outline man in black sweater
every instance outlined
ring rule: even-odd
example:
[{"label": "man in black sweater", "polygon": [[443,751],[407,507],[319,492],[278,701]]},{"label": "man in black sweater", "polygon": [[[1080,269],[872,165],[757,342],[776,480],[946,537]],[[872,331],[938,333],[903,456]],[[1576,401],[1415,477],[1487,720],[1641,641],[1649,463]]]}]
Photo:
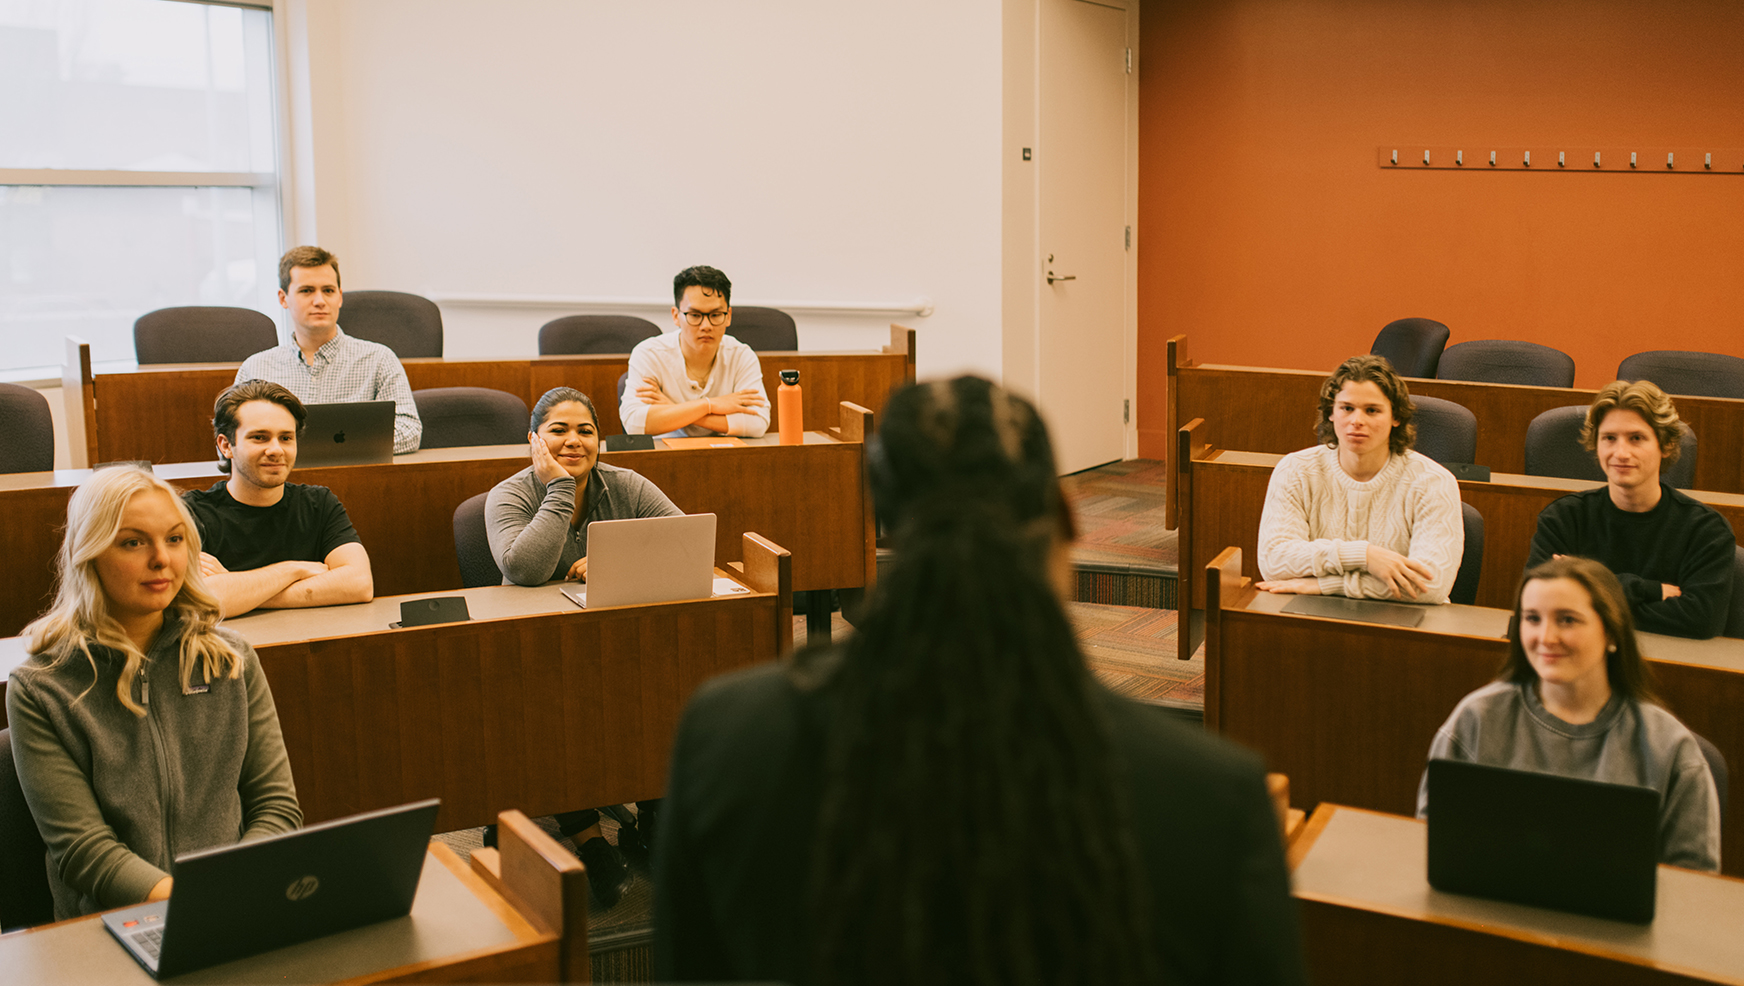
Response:
[{"label": "man in black sweater", "polygon": [[1724,630],[1731,596],[1736,542],[1728,522],[1711,508],[1660,482],[1661,466],[1677,461],[1682,437],[1677,414],[1670,398],[1654,383],[1616,381],[1602,388],[1588,412],[1581,436],[1583,446],[1595,452],[1607,479],[1607,486],[1560,498],[1540,512],[1528,562],[1528,568],[1557,555],[1576,555],[1595,559],[1614,571],[1625,589],[1639,630],[1696,638],[1711,638]]}]

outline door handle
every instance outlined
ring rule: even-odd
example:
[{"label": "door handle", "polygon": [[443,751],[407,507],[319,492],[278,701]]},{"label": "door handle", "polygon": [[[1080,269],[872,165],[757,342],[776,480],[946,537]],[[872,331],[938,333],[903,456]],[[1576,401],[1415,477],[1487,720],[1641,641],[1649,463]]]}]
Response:
[{"label": "door handle", "polygon": [[1050,254],[1047,261],[1050,269],[1046,273],[1047,284],[1052,285],[1057,281],[1066,281],[1077,280],[1075,275],[1058,276],[1051,270],[1051,266],[1054,260],[1054,255]]}]

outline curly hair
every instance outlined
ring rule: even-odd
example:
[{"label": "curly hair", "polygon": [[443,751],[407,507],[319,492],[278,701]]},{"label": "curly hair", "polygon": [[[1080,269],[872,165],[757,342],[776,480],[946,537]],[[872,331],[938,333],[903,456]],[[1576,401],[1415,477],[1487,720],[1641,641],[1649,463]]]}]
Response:
[{"label": "curly hair", "polygon": [[1417,428],[1412,422],[1416,409],[1405,383],[1386,358],[1374,355],[1361,355],[1346,359],[1323,384],[1319,395],[1316,434],[1319,441],[1330,447],[1337,447],[1337,437],[1331,418],[1338,393],[1345,384],[1352,382],[1370,382],[1376,384],[1390,402],[1394,425],[1389,437],[1389,451],[1394,455],[1402,455],[1413,447]]},{"label": "curly hair", "polygon": [[1682,430],[1679,416],[1672,400],[1660,387],[1648,380],[1631,382],[1619,380],[1603,386],[1589,407],[1580,435],[1581,444],[1588,450],[1596,452],[1599,429],[1608,413],[1618,410],[1630,411],[1639,415],[1655,434],[1663,456],[1662,465],[1669,465],[1677,461],[1681,453]]}]

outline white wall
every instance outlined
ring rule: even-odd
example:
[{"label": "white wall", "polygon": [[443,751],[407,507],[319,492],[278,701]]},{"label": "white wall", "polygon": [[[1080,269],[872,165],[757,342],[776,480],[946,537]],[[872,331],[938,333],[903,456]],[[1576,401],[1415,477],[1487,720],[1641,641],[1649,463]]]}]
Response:
[{"label": "white wall", "polygon": [[[290,99],[311,109],[291,152],[312,163],[300,188],[292,239],[315,238],[341,256],[346,287],[403,289],[430,295],[670,297],[670,276],[688,264],[713,263],[733,278],[737,303],[777,300],[902,303],[930,298],[932,316],[799,316],[802,349],[876,348],[886,342],[891,320],[918,327],[921,374],[1001,371],[1001,0],[889,0],[876,4],[821,3],[816,0],[521,0],[488,4],[455,0],[280,0],[280,24],[307,31],[308,77],[293,80]],[[451,305],[444,308],[449,355],[532,354],[538,324],[563,312]]]}]

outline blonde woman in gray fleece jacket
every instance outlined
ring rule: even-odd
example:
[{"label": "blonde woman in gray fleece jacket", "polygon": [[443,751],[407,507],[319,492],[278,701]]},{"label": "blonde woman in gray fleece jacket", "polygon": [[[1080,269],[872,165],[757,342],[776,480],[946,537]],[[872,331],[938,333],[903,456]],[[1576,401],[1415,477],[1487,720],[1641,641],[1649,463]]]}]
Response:
[{"label": "blonde woman in gray fleece jacket", "polygon": [[[1720,867],[1720,811],[1713,775],[1693,733],[1659,703],[1637,645],[1631,610],[1618,578],[1601,564],[1585,557],[1558,556],[1529,570],[1522,580],[1509,633],[1510,648],[1498,680],[1464,697],[1434,738],[1429,756],[1654,789],[1660,795],[1659,856],[1661,862],[1716,873]],[[1420,786],[1418,816],[1426,817],[1431,807],[1426,775]]]},{"label": "blonde woman in gray fleece jacket", "polygon": [[101,470],[76,491],[69,502],[67,532],[58,558],[59,586],[53,607],[24,630],[31,656],[11,677],[6,695],[13,754],[24,793],[48,849],[48,871],[57,919],[170,896],[170,865],[181,854],[296,829],[303,822],[271,692],[253,648],[232,632],[218,628],[219,605],[201,581],[198,529],[176,491],[144,470],[129,467]]}]

